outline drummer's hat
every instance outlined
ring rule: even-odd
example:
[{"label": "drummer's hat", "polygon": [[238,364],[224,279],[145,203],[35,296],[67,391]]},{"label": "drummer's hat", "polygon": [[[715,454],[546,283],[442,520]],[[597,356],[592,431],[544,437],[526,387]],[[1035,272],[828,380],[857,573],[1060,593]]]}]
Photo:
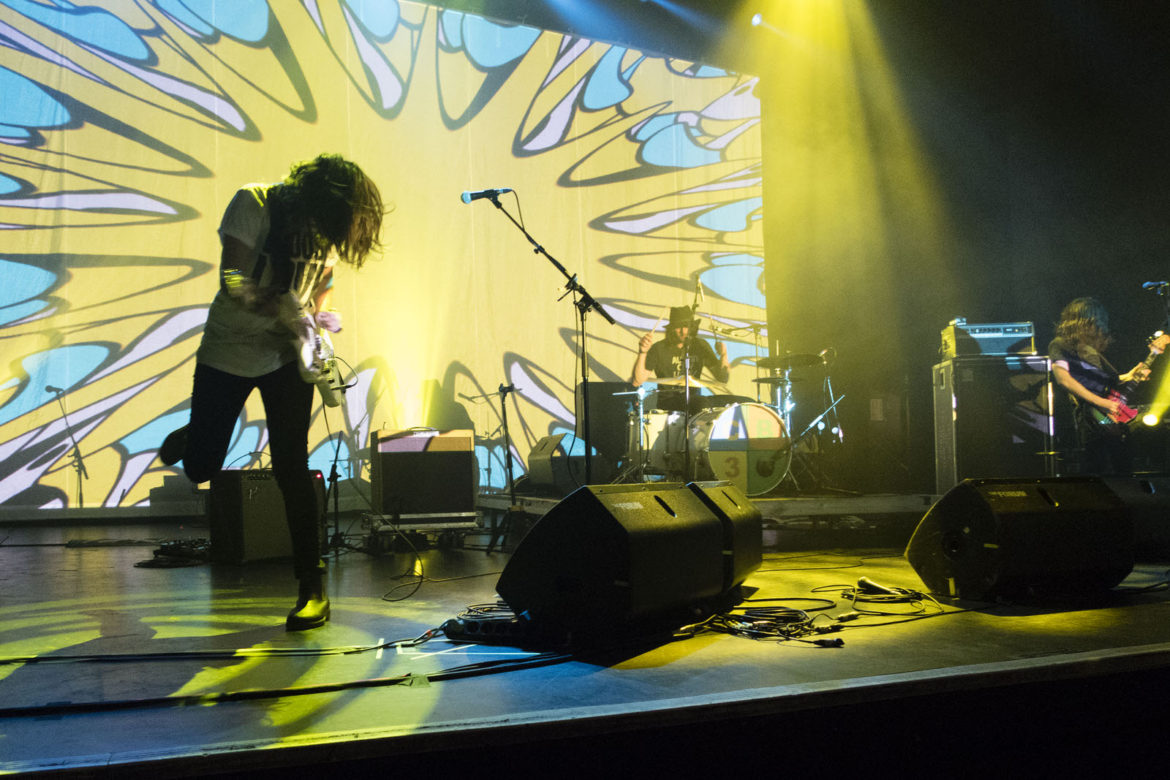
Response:
[{"label": "drummer's hat", "polygon": [[668,328],[686,326],[691,328],[692,332],[696,329],[697,321],[694,316],[694,309],[690,306],[675,306],[670,309],[669,321],[667,325]]}]

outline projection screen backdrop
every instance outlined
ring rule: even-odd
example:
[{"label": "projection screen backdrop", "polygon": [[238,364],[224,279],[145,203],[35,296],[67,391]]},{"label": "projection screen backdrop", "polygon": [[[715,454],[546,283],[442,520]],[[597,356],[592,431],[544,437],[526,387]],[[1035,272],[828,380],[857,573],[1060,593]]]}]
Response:
[{"label": "projection screen backdrop", "polygon": [[[232,193],[243,183],[280,180],[292,163],[328,150],[354,159],[377,181],[388,204],[383,253],[360,271],[338,270],[334,302],[346,326],[334,341],[355,384],[342,408],[314,411],[310,465],[325,470],[339,447],[342,478],[368,479],[366,448],[371,428],[474,427],[482,485],[505,484],[498,387],[514,382],[508,413],[519,475],[532,445],[549,432],[572,432],[579,367],[576,312],[561,275],[487,199],[463,205],[461,191],[508,186],[500,203],[607,308],[618,325],[588,318],[591,379],[611,382],[628,377],[640,337],[672,305],[691,304],[701,280],[703,328],[763,322],[760,105],[750,76],[410,2],[211,0],[87,2],[0,0],[0,332],[7,376],[0,376],[0,505],[57,508],[88,507],[142,507],[165,476],[180,473],[155,459],[164,435],[185,422],[195,349],[217,280],[219,218]],[[258,396],[252,398],[237,428],[228,464],[239,468],[265,461],[266,432]],[[752,336],[731,340],[734,392],[755,398]],[[70,430],[83,457],[88,479],[78,480]]]}]

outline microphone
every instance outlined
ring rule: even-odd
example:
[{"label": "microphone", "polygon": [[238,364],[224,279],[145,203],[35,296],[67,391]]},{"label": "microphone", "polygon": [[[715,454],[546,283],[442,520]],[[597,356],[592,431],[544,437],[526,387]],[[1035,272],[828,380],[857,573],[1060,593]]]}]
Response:
[{"label": "microphone", "polygon": [[1149,281],[1142,284],[1142,288],[1147,290],[1154,289],[1160,289],[1170,287],[1170,282],[1164,281]]},{"label": "microphone", "polygon": [[857,585],[857,590],[861,592],[873,595],[901,595],[898,590],[877,583],[864,576],[859,578]]},{"label": "microphone", "polygon": [[507,193],[514,191],[510,188],[491,188],[475,191],[464,191],[461,196],[462,203],[469,204],[476,200],[483,198],[488,198],[495,200],[498,196]]},{"label": "microphone", "polygon": [[51,385],[47,385],[45,388],[46,392],[53,393],[63,393],[65,389]]},{"label": "microphone", "polygon": [[704,290],[700,280],[696,280],[695,292],[692,307],[692,314],[697,313],[701,304],[705,302]]}]

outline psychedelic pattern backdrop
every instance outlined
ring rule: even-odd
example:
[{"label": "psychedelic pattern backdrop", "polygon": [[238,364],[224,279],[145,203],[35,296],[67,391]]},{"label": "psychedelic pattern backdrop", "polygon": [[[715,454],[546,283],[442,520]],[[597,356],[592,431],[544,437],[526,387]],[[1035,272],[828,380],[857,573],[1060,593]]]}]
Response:
[{"label": "psychedelic pattern backdrop", "polygon": [[[533,444],[549,432],[572,432],[579,363],[576,313],[562,276],[487,199],[463,205],[460,192],[488,187],[513,188],[499,202],[607,308],[617,326],[593,314],[588,321],[591,380],[614,381],[628,377],[640,336],[672,305],[691,304],[701,281],[703,327],[763,321],[760,105],[750,76],[410,2],[342,0],[129,0],[102,2],[0,0],[0,329],[6,374],[0,376],[0,505],[13,507],[77,507],[142,506],[172,470],[155,459],[164,434],[185,422],[195,348],[217,283],[218,221],[234,190],[247,182],[279,180],[292,162],[332,150],[355,160],[378,182],[391,210],[385,222],[385,252],[360,271],[339,270],[334,303],[346,326],[334,341],[353,385],[342,408],[315,411],[310,465],[325,470],[338,454],[343,476],[358,484],[369,476],[365,449],[372,428],[473,427],[482,485],[504,485],[499,385],[514,382],[508,413],[518,474]],[[266,429],[257,395],[242,415],[227,464],[242,467],[265,461]],[[732,390],[755,397],[751,368],[733,369]],[[728,343],[735,364],[752,363],[752,337]],[[74,440],[88,477],[75,473]]]}]

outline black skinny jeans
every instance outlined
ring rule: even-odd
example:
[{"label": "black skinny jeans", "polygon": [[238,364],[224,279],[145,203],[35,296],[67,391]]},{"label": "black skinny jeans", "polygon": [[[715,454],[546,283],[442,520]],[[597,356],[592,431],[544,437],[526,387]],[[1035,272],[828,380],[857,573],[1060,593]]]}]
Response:
[{"label": "black skinny jeans", "polygon": [[302,380],[296,365],[293,361],[273,372],[257,377],[241,377],[201,364],[196,364],[187,444],[182,464],[187,475],[195,483],[207,482],[222,469],[236,422],[248,396],[254,388],[259,388],[266,415],[272,468],[284,501],[294,558],[294,573],[299,579],[321,572],[318,502],[312,478],[308,469],[308,433],[315,387]]}]

